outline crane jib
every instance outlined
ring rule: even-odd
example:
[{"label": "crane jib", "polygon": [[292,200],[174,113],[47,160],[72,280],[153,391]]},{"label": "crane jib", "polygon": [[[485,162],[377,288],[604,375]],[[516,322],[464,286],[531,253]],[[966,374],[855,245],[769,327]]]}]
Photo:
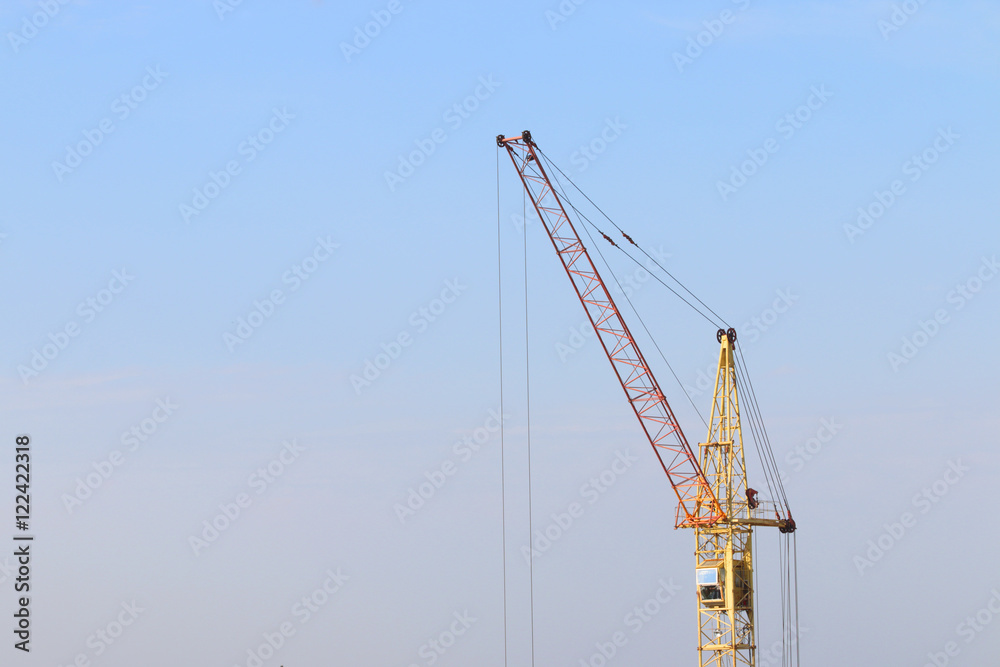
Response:
[{"label": "crane jib", "polygon": [[530,133],[526,131],[517,137],[497,136],[497,146],[506,149],[530,199],[596,332],[623,389],[678,499],[677,527],[713,525],[727,517],[715,495],[670,406],[567,213],[540,160]]}]

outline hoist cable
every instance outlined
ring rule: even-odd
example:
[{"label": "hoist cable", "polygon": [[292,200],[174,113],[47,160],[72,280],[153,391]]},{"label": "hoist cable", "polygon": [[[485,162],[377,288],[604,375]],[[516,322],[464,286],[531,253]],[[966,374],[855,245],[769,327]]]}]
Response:
[{"label": "hoist cable", "polygon": [[[755,595],[758,590],[759,578],[758,542],[753,532],[751,532],[752,555],[753,573],[753,591]],[[762,636],[760,623],[761,615],[754,613],[755,627],[755,644],[759,645],[761,636]]]},{"label": "hoist cable", "polygon": [[[745,378],[745,385],[749,390],[746,395],[751,419],[751,430],[752,434],[756,432],[755,445],[759,436],[758,453],[765,471],[765,476],[773,478],[773,489],[769,483],[770,493],[777,499],[774,489],[777,489],[781,501],[784,505],[787,513],[789,508],[786,496],[781,482],[780,475],[763,420],[748,371],[742,357],[742,351],[737,349],[737,363],[743,365],[743,374]],[[627,239],[706,310],[714,316],[717,321],[713,320],[654,273],[650,272],[653,277],[704,318],[715,326],[722,324],[726,328],[730,328],[724,319],[667,270],[641,246],[637,243],[612,219],[567,175],[536,145],[536,149],[545,159],[547,164],[560,174]],[[591,220],[584,214],[577,209],[560,185],[563,197],[578,216],[616,246],[623,254],[639,266],[643,268],[641,263],[621,246],[615,243]],[[704,419],[696,407],[696,411],[704,423]],[[689,402],[692,397],[688,396]]]},{"label": "hoist cable", "polygon": [[[616,274],[601,252],[599,245],[595,241],[589,230],[585,225],[584,230],[605,267],[611,275],[626,301],[662,359],[694,410],[708,430],[708,423],[697,407],[690,395],[684,389],[683,384],[666,357],[625,290],[622,286]],[[574,211],[578,215],[582,216],[570,199],[566,196],[565,191],[557,177],[555,181],[561,192],[562,197]]]},{"label": "hoist cable", "polygon": [[[788,504],[768,436],[763,426],[763,420],[741,352],[737,347],[736,365],[739,376],[742,363],[742,374],[746,379],[741,383],[748,388],[745,397],[748,409],[750,430],[759,456],[770,495],[784,505],[787,513]],[[610,272],[661,356],[699,417],[708,429],[708,424],[672,368],[623,288],[615,273],[594,240],[587,225],[602,235],[634,263],[643,268],[642,264],[621,246],[613,242],[601,228],[575,206],[556,175],[555,180],[561,196],[579,218],[585,222],[584,229],[605,265]],[[685,298],[653,272],[649,274],[714,326],[727,325],[724,320],[639,246],[584,193],[564,172],[539,150],[548,165],[565,178],[627,238],[710,313],[719,319],[715,322],[704,312]]]},{"label": "hoist cable", "polygon": [[749,391],[750,403],[752,410],[755,414],[764,442],[764,448],[768,455],[768,458],[773,472],[777,478],[777,485],[786,513],[790,513],[790,509],[778,468],[764,423],[751,378],[740,348],[737,353],[738,364],[742,366],[743,371]]},{"label": "hoist cable", "polygon": [[787,598],[786,581],[785,573],[787,570],[785,553],[783,541],[784,534],[778,533],[779,569],[780,590],[781,599],[782,635],[782,667],[789,667],[788,662],[789,655],[788,646],[787,607],[786,602]]},{"label": "hoist cable", "polygon": [[502,261],[500,195],[500,152],[498,146],[497,153],[497,261],[498,271],[498,310],[500,381],[500,443],[501,477],[502,542],[503,587],[504,643],[504,666],[508,665],[508,628],[507,595],[506,507],[505,498],[505,463],[504,412],[503,327],[502,304]]},{"label": "hoist cable", "polygon": [[795,603],[795,635],[796,667],[801,664],[800,655],[801,637],[799,627],[799,601],[798,588],[797,565],[797,534],[792,532],[793,548],[793,556]]},{"label": "hoist cable", "polygon": [[[529,577],[531,664],[534,667],[535,656],[534,637],[534,601],[533,578],[533,562],[534,558],[531,547],[531,540],[533,527],[532,506],[531,454],[530,389],[530,345],[529,330],[527,245],[526,234],[527,224],[523,224],[522,229],[524,272],[524,315],[526,414],[527,465],[528,485],[529,545]],[[526,193],[522,192],[522,220],[526,212]]]},{"label": "hoist cable", "polygon": [[[768,484],[771,495],[777,500],[779,495],[787,514],[789,509],[787,499],[781,482],[780,475],[754,391],[748,370],[742,358],[742,350],[737,350],[737,364],[742,363],[746,386],[749,390],[746,395],[751,417],[751,431],[755,436],[755,446],[759,437],[760,442],[757,448],[766,476],[774,480]],[[689,295],[717,319],[713,320],[654,273],[650,272],[653,277],[704,318],[715,326],[722,324],[724,328],[729,328],[728,323],[687,287],[667,270],[641,246],[637,243],[584,192],[539,148],[538,152],[545,158],[547,164],[560,174],[627,239]],[[609,237],[592,221],[584,214],[578,210],[566,194],[565,189],[560,186],[563,198],[568,202],[576,214],[583,220],[610,241]],[[641,263],[621,246],[617,244],[612,244],[637,265],[643,268]],[[705,423],[702,413],[695,408],[696,412]],[[685,394],[692,403],[690,395]]]},{"label": "hoist cable", "polygon": [[[741,418],[744,414],[747,418],[746,422],[749,428],[750,435],[761,462],[766,484],[771,497],[776,499],[775,489],[780,480],[780,474],[773,470],[763,444],[763,437],[760,435],[756,417],[754,413],[754,407],[750,396],[744,394],[745,401],[743,402],[747,407],[746,411],[741,411]],[[736,356],[736,362],[735,366],[737,383],[745,387],[746,383],[743,377],[743,372]]]},{"label": "hoist cable", "polygon": [[693,298],[726,326],[723,328],[730,328],[723,318],[716,313],[696,295],[661,265],[656,259],[651,256],[637,243],[595,203],[556,165],[536,145],[538,151],[554,169],[564,176],[571,185],[586,198],[588,202],[596,208],[631,244],[635,246],[652,261],[667,275],[672,279]]},{"label": "hoist cable", "polygon": [[[557,177],[555,177],[556,184],[559,184],[560,193],[560,197],[568,203],[574,212],[582,220],[615,246],[619,250],[631,261],[641,268],[648,271],[650,275],[687,305],[718,329],[720,321],[725,326],[725,322],[716,315],[718,322],[714,320],[689,301],[672,287],[665,282],[657,275],[644,267],[641,262],[626,251],[622,246],[617,244],[595,223],[575,206],[566,194]],[[655,264],[676,282],[686,291],[691,292],[661,266],[654,258],[650,257],[651,261]],[[548,164],[559,173],[564,173],[543,154]],[[582,195],[593,203],[586,194],[581,192]],[[592,245],[596,248],[596,243],[593,243],[593,239],[591,236]],[[645,251],[640,248],[640,250],[649,256]],[[706,306],[710,313],[713,311]],[[698,298],[692,294],[696,300]],[[579,187],[575,188],[579,191]],[[584,229],[587,231],[585,225]],[[610,271],[610,265],[608,267]]]}]

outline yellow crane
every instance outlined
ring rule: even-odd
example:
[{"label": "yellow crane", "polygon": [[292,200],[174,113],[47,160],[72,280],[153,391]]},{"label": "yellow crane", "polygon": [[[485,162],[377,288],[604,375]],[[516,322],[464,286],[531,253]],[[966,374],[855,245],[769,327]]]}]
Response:
[{"label": "yellow crane", "polygon": [[[496,136],[498,147],[506,149],[590,320],[635,413],[678,499],[675,528],[693,528],[696,539],[696,585],[698,612],[698,650],[700,667],[756,666],[756,636],[753,534],[756,527],[772,527],[787,535],[796,530],[769,447],[761,455],[768,486],[778,486],[780,499],[759,501],[757,491],[748,485],[743,443],[739,391],[741,368],[736,346],[736,331],[731,328],[717,330],[720,354],[707,437],[694,452],[568,214],[542,162],[545,158],[527,130],[517,137]],[[782,587],[783,640],[791,648],[797,611],[791,608],[791,583]],[[753,429],[764,431],[751,391],[749,418]],[[598,230],[609,244],[620,247],[610,236]],[[633,246],[639,247],[623,230],[621,235]],[[783,664],[794,664],[790,654]]]}]

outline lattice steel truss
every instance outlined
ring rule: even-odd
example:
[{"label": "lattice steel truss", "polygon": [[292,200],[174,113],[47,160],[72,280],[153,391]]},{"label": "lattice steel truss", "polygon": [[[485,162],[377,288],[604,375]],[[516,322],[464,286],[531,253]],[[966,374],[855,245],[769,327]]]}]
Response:
[{"label": "lattice steel truss", "polygon": [[572,283],[623,388],[678,498],[677,526],[711,525],[723,518],[724,513],[672,411],[604,283],[545,171],[529,132],[525,131],[522,136],[509,138],[497,137],[498,146],[506,149]]},{"label": "lattice steel truss", "polygon": [[[741,517],[749,517],[752,512],[748,505],[746,469],[743,447],[734,355],[735,333],[727,334],[720,330],[720,354],[708,434],[705,442],[699,444],[701,467],[716,498],[721,499],[727,518],[712,526],[695,526],[698,588],[699,665],[703,667],[755,666],[754,600],[752,546],[753,526],[741,522]],[[702,584],[716,574],[716,586]]]}]

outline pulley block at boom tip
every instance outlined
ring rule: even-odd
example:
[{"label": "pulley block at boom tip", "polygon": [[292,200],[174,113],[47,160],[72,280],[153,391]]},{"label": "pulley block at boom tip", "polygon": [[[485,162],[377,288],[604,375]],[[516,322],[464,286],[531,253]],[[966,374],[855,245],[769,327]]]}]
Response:
[{"label": "pulley block at boom tip", "polygon": [[530,130],[523,130],[521,136],[508,138],[501,134],[497,134],[497,145],[502,148],[506,142],[522,140],[527,144],[533,144]]}]

